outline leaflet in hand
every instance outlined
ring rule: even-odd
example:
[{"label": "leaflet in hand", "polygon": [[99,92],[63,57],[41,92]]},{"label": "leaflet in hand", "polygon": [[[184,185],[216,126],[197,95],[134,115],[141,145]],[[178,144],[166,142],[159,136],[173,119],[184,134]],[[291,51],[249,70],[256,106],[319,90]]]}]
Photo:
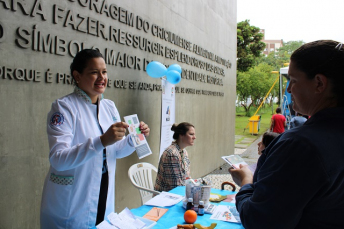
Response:
[{"label": "leaflet in hand", "polygon": [[141,159],[151,154],[152,154],[152,152],[145,137],[141,132],[139,127],[140,125],[139,118],[138,120],[137,114],[133,114],[135,115],[125,116],[124,118],[125,122],[129,125],[129,134],[133,143],[135,147],[136,152],[139,158],[140,159]]},{"label": "leaflet in hand", "polygon": [[240,167],[240,164],[244,165],[248,165],[247,164],[239,155],[231,155],[227,156],[223,156],[222,159],[224,159],[228,164],[232,166],[232,168],[236,169]]}]

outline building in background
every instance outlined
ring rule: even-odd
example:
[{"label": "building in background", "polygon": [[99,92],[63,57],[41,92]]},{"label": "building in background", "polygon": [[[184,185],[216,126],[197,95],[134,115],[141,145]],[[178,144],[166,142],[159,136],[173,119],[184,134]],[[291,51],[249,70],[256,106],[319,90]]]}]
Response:
[{"label": "building in background", "polygon": [[283,41],[282,39],[278,40],[265,40],[265,29],[261,29],[260,32],[264,34],[262,41],[263,42],[267,45],[266,46],[263,52],[265,56],[266,55],[267,56],[270,52],[274,52],[278,50],[279,48],[283,46]]}]

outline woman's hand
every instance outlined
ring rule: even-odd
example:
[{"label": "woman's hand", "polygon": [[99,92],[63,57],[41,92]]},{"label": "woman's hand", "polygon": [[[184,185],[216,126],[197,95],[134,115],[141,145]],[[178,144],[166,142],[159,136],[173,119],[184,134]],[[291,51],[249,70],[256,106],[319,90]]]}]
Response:
[{"label": "woman's hand", "polygon": [[125,136],[126,130],[129,126],[127,123],[123,122],[117,122],[113,124],[112,124],[104,134],[100,136],[101,141],[104,147],[111,145],[120,140]]},{"label": "woman's hand", "polygon": [[248,168],[248,165],[241,165],[240,163],[240,168],[238,169],[234,169],[232,168],[228,169],[229,172],[232,176],[233,180],[237,185],[241,187],[246,184],[251,183],[253,183],[253,175],[252,171]]},{"label": "woman's hand", "polygon": [[140,123],[140,129],[141,133],[145,135],[145,137],[148,137],[150,132],[150,129],[147,124],[145,124],[142,120]]}]

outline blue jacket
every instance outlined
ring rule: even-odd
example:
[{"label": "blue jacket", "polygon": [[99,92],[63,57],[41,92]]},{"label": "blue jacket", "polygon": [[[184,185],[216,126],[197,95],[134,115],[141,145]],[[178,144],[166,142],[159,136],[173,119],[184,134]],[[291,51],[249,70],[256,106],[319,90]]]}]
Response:
[{"label": "blue jacket", "polygon": [[[102,99],[99,106],[99,124],[97,118],[97,105],[93,105],[87,94],[80,89],[76,87],[75,91],[71,94],[59,99],[52,104],[52,108],[48,115],[47,126],[47,130],[50,150],[49,154],[50,168],[45,181],[43,192],[41,207],[41,228],[45,229],[64,228],[62,229],[72,228],[85,229],[95,226],[103,163],[103,146],[100,140],[100,135],[108,129],[112,124],[121,120],[114,103],[110,100]],[[115,195],[115,181],[116,159],[130,155],[135,149],[132,145],[130,138],[125,138],[110,146],[106,147],[109,182],[105,216],[114,211]]]},{"label": "blue jacket", "polygon": [[253,228],[257,229],[262,228],[266,229],[273,228],[283,229],[302,228],[323,228],[340,229],[344,228],[344,119],[344,108],[330,108],[321,111],[312,116],[304,125],[287,131],[276,139],[263,151],[263,155],[259,158],[253,184],[244,185],[236,196],[236,205],[239,212],[243,226],[247,229]]}]

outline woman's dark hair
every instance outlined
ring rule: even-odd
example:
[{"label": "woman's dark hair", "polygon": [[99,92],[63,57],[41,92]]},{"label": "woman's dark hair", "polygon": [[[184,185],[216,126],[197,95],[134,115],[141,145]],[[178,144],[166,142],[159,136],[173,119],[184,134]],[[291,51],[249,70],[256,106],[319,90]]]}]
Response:
[{"label": "woman's dark hair", "polygon": [[190,127],[191,127],[195,128],[194,127],[193,125],[187,122],[183,122],[177,125],[175,124],[172,125],[171,130],[174,131],[173,138],[173,139],[178,140],[179,136],[180,135],[184,135],[189,131]]},{"label": "woman's dark hair", "polygon": [[266,148],[276,137],[278,137],[280,134],[273,132],[266,132],[263,134],[262,141],[262,142]]},{"label": "woman's dark hair", "polygon": [[336,41],[330,40],[319,40],[317,41],[311,42],[303,45],[299,48],[293,52],[290,59],[296,66],[298,70],[305,72],[305,73],[309,79],[313,79],[316,74],[322,74],[326,76],[329,80],[331,84],[333,93],[337,102],[337,106],[344,106],[344,91],[341,86],[344,85],[344,71],[343,67],[344,59],[344,48],[343,44]]},{"label": "woman's dark hair", "polygon": [[86,67],[89,60],[93,58],[103,58],[102,54],[97,50],[95,49],[84,49],[77,53],[73,60],[73,61],[70,66],[71,76],[73,76],[73,72],[74,70],[80,73],[84,72],[83,71]]}]

